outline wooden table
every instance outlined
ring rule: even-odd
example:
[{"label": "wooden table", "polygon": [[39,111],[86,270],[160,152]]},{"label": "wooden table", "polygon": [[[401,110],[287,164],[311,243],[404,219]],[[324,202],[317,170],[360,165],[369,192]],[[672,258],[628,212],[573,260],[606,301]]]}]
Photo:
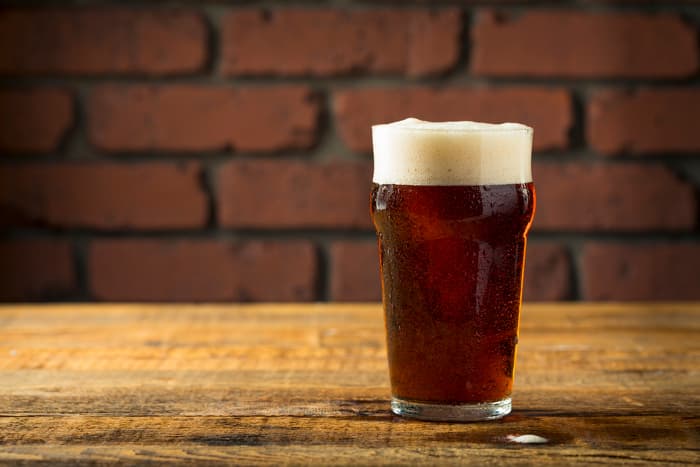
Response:
[{"label": "wooden table", "polygon": [[[382,316],[380,305],[304,305],[193,306],[96,305],[0,306],[0,464],[17,461],[61,463],[228,462],[243,464],[395,464],[399,463],[454,464],[694,464],[700,461],[700,304],[628,305],[556,304],[524,306],[514,397],[514,413],[500,421],[470,424],[431,423],[402,419],[390,414]],[[517,437],[530,433],[547,439],[545,444],[520,444]]]}]

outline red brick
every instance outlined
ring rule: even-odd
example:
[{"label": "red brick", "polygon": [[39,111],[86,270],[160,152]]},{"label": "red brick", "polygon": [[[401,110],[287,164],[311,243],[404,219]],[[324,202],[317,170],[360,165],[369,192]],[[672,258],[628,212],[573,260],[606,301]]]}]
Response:
[{"label": "red brick", "polygon": [[73,99],[70,93],[62,90],[49,88],[37,89],[10,89],[0,90],[0,150],[21,153],[30,152],[34,153],[49,152],[57,149],[67,131],[73,125]]},{"label": "red brick", "polygon": [[523,296],[523,300],[532,301],[557,301],[571,298],[572,285],[571,280],[571,260],[565,246],[556,244],[546,244],[529,242],[527,246],[525,266],[525,274]]},{"label": "red brick", "polygon": [[340,241],[332,244],[330,250],[330,283],[331,301],[381,301],[381,282],[379,268],[378,248],[376,241]]},{"label": "red brick", "polygon": [[638,244],[593,243],[585,246],[583,252],[583,299],[590,300],[694,300],[700,299],[700,275],[697,268],[700,263],[700,244],[670,243]]},{"label": "red brick", "polygon": [[144,151],[153,150],[186,151],[216,150],[231,147],[244,151],[269,151],[290,148],[309,148],[316,140],[319,105],[308,88],[300,86],[253,87],[178,85],[134,85],[130,86],[104,85],[93,90],[88,105],[88,132],[91,142],[100,149],[111,151]]},{"label": "red brick", "polygon": [[478,75],[502,76],[571,77],[591,78],[600,77],[682,77],[694,74],[698,68],[698,50],[695,30],[677,16],[669,14],[647,14],[632,12],[599,12],[591,13],[561,10],[533,10],[514,16],[504,15],[488,10],[478,14],[473,32],[472,71]]},{"label": "red brick", "polygon": [[58,165],[27,164],[18,166],[0,166],[0,224],[19,225],[37,223],[60,227],[71,227],[105,229],[148,229],[193,228],[204,226],[207,216],[207,201],[200,185],[200,166],[193,163],[172,164],[166,163],[122,164],[106,163],[69,163]]},{"label": "red brick", "polygon": [[663,89],[643,89],[632,94],[615,91],[605,91],[597,93],[589,100],[587,114],[587,137],[590,145],[599,152],[606,154],[628,153],[637,154],[667,152],[700,152],[700,138],[698,138],[698,123],[700,119],[700,91],[692,88]]},{"label": "red brick", "polygon": [[565,90],[536,87],[482,88],[470,87],[456,87],[441,89],[422,87],[378,88],[380,87],[340,91],[336,93],[334,107],[341,137],[350,148],[356,151],[369,152],[371,148],[370,128],[372,124],[384,123],[402,119],[411,116],[428,120],[475,120],[493,122],[513,121],[528,124],[535,128],[534,148],[538,150],[567,147],[568,130],[572,124],[572,112],[570,98]]},{"label": "red brick", "polygon": [[156,75],[193,72],[203,69],[207,59],[207,29],[202,17],[194,12],[178,10],[157,10],[114,8],[45,8],[41,9],[7,9],[0,12],[0,73],[5,74],[134,74]]},{"label": "red brick", "polygon": [[335,75],[360,72],[397,73],[418,76],[443,72],[455,66],[459,56],[461,23],[459,10],[453,9],[387,9],[353,10],[290,8],[268,11],[257,9],[243,9],[232,13],[224,19],[222,35],[222,69],[225,74],[252,75],[270,74],[287,75]]},{"label": "red brick", "polygon": [[535,230],[592,231],[688,230],[694,227],[697,208],[692,186],[680,180],[668,168],[657,165],[625,164],[543,164],[534,166],[534,179],[537,192],[537,208],[534,225]]},{"label": "red brick", "polygon": [[0,301],[17,301],[51,299],[58,299],[68,296],[76,290],[76,276],[74,271],[71,247],[68,242],[60,240],[27,239],[23,240],[8,240],[0,241]]},{"label": "red brick", "polygon": [[218,183],[218,221],[223,227],[252,228],[359,228],[371,229],[369,209],[369,198],[371,186],[371,166],[365,163],[335,161],[323,164],[293,160],[235,160],[221,168]]},{"label": "red brick", "polygon": [[217,240],[122,239],[118,240],[94,240],[89,249],[89,265],[90,289],[94,297],[100,300],[129,301],[308,301],[316,298],[317,261],[315,247],[306,241],[277,242],[236,242]]}]

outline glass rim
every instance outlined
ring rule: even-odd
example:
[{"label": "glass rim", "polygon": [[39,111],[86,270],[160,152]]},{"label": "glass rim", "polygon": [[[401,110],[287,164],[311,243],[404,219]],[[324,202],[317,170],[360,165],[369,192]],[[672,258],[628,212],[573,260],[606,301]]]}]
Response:
[{"label": "glass rim", "polygon": [[[510,133],[517,132],[534,133],[534,128],[520,123],[512,122],[493,123],[481,122],[472,122],[477,123],[482,126],[472,128],[458,127],[445,127],[437,128],[426,125],[393,125],[392,122],[371,125],[372,130],[379,129],[390,131],[408,132],[445,133],[465,134],[482,133]],[[459,123],[464,123],[464,121],[447,121],[443,122],[429,122],[442,124]]]}]

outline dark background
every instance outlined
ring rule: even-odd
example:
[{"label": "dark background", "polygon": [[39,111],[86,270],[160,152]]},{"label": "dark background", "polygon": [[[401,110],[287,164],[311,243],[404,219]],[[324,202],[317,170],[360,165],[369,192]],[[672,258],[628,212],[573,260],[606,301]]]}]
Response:
[{"label": "dark background", "polygon": [[528,251],[525,300],[679,300],[700,298],[700,242],[697,195],[700,182],[700,82],[698,78],[700,7],[699,2],[497,1],[385,2],[379,1],[235,2],[234,1],[4,2],[0,19],[0,300],[218,301],[336,301],[380,299],[376,248],[368,211],[371,164],[369,125],[412,116],[436,120],[520,121],[535,127],[534,173],[539,207]]}]

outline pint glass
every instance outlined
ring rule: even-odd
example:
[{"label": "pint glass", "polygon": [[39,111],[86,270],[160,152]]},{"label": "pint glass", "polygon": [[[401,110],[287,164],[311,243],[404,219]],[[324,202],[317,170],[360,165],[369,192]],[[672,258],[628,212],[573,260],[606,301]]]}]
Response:
[{"label": "pint glass", "polygon": [[510,412],[527,235],[534,214],[535,194],[531,172],[532,128],[515,123],[489,124],[470,122],[449,122],[437,123],[409,119],[373,127],[374,168],[371,211],[378,239],[392,397],[391,410],[397,414],[427,420],[473,421],[500,418]]}]

